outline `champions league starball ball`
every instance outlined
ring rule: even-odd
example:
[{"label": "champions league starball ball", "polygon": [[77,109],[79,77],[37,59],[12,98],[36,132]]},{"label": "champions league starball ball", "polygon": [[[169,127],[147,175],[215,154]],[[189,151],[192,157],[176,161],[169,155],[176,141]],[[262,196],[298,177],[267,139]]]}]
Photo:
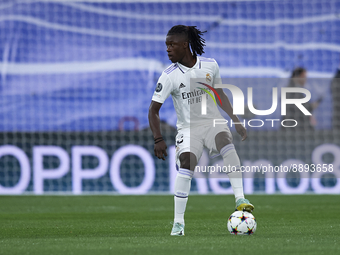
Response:
[{"label": "champions league starball ball", "polygon": [[251,235],[255,233],[257,225],[255,217],[250,213],[245,211],[236,211],[230,215],[227,226],[230,233],[230,234],[237,235]]}]

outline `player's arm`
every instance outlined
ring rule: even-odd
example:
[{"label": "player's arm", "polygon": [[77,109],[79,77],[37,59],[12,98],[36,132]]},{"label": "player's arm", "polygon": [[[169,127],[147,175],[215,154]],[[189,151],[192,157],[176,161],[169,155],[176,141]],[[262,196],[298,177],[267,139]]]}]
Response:
[{"label": "player's arm", "polygon": [[165,156],[167,156],[167,146],[161,135],[160,124],[159,111],[162,105],[163,104],[155,101],[151,101],[151,102],[148,115],[149,123],[155,142],[154,146],[154,150],[155,156],[161,159],[165,160]]},{"label": "player's arm", "polygon": [[[233,109],[228,97],[224,92],[223,89],[219,88],[220,89],[216,89],[216,91],[220,97],[222,104],[221,104],[219,100],[216,100],[219,106],[220,107],[227,113],[234,123],[240,123],[238,116],[233,114]],[[247,137],[247,132],[245,128],[242,124],[235,124],[236,131],[242,136],[242,141],[244,141]]]}]

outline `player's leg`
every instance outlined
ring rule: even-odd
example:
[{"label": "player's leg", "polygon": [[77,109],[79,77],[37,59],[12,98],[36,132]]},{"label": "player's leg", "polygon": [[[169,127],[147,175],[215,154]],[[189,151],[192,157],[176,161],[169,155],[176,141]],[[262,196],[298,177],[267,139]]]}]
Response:
[{"label": "player's leg", "polygon": [[234,146],[232,142],[232,137],[230,132],[225,131],[218,133],[215,137],[216,148],[219,152],[223,159],[224,165],[229,168],[230,167],[233,171],[228,174],[233,191],[235,196],[236,206],[236,210],[252,212],[254,207],[248,200],[244,198],[243,185],[242,173],[240,170],[240,161]]},{"label": "player's leg", "polygon": [[184,215],[186,208],[187,201],[191,186],[191,182],[194,172],[195,167],[197,164],[197,159],[194,153],[188,152],[182,152],[179,157],[180,166],[175,182],[174,210],[174,223],[173,228],[170,235],[184,235]]}]

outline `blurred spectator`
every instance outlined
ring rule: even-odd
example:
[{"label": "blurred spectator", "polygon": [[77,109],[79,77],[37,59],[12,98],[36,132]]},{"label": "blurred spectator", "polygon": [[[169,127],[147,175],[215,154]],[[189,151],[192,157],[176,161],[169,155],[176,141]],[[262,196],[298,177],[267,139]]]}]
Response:
[{"label": "blurred spectator", "polygon": [[[298,109],[296,105],[292,104],[287,105],[286,115],[283,119],[293,119],[297,121],[298,125],[293,129],[313,130],[316,123],[316,119],[312,116],[307,116],[299,109]],[[307,76],[307,70],[301,67],[297,67],[299,68],[294,69],[289,82],[288,87],[298,87],[302,88],[305,87]],[[322,97],[316,102],[309,102],[302,104],[308,111],[312,113],[317,107],[322,100]],[[293,99],[303,98],[306,96],[302,93],[288,93],[286,98]],[[294,122],[289,123],[287,120],[286,125],[294,125]]]},{"label": "blurred spectator", "polygon": [[340,65],[332,81],[331,86],[331,90],[333,105],[333,120],[332,118],[333,128],[335,130],[340,130]]}]

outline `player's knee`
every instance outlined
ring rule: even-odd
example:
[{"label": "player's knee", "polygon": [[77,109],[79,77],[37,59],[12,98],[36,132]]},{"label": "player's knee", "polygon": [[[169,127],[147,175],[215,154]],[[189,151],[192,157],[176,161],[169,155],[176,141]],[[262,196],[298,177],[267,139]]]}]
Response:
[{"label": "player's knee", "polygon": [[216,147],[219,152],[223,147],[224,147],[229,144],[232,144],[233,141],[231,136],[226,132],[222,132],[218,134],[217,134],[215,138]]},{"label": "player's knee", "polygon": [[179,158],[180,162],[180,167],[185,169],[189,169],[193,171],[194,170],[196,165],[197,165],[197,161],[196,157],[193,153],[187,152],[183,153],[182,153]]}]

